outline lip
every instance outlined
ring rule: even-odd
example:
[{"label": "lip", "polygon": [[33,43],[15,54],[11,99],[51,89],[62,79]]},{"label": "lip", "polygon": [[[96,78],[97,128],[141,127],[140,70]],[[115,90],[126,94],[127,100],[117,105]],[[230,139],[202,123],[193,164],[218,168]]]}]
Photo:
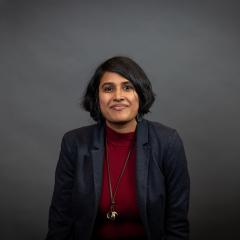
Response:
[{"label": "lip", "polygon": [[115,110],[120,111],[128,107],[128,105],[122,104],[115,104],[110,107],[110,108]]}]

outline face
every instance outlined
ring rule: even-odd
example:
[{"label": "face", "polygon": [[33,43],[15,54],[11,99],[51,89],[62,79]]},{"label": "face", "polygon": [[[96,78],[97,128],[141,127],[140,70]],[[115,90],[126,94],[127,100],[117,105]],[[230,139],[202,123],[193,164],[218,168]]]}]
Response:
[{"label": "face", "polygon": [[137,93],[134,88],[134,87],[130,81],[118,74],[113,72],[105,72],[102,77],[100,81],[99,88],[99,100],[100,108],[101,112],[105,119],[107,123],[112,124],[136,124],[136,117],[138,112],[139,106],[139,98]]}]

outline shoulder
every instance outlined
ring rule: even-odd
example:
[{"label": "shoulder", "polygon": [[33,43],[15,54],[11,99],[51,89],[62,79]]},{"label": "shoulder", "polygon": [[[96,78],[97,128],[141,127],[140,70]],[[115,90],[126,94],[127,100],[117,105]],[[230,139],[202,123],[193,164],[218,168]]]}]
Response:
[{"label": "shoulder", "polygon": [[180,169],[186,166],[186,159],[184,147],[183,142],[180,136],[175,128],[170,127],[158,122],[148,121],[147,122],[148,125],[149,139],[152,148],[155,152],[159,152],[162,157],[163,155],[163,161],[158,162],[161,169],[168,171],[172,169],[177,166]]},{"label": "shoulder", "polygon": [[175,129],[162,123],[154,121],[146,120],[145,120],[147,123],[149,127],[149,130],[153,130],[158,131],[164,133],[170,133],[174,131],[175,131]]},{"label": "shoulder", "polygon": [[63,141],[71,142],[80,141],[81,143],[88,142],[91,138],[95,129],[98,128],[98,124],[93,124],[91,125],[85,126],[78,128],[70,130],[64,133],[63,137]]},{"label": "shoulder", "polygon": [[91,125],[83,126],[78,128],[67,131],[64,135],[64,136],[68,137],[72,136],[76,136],[84,134],[90,134],[97,126],[97,124],[93,124]]},{"label": "shoulder", "polygon": [[163,145],[164,147],[168,147],[175,144],[181,144],[182,142],[182,140],[178,132],[175,128],[171,127],[159,122],[147,120],[143,120],[147,122],[146,123],[148,127],[149,140],[153,143],[155,142],[156,143]]},{"label": "shoulder", "polygon": [[148,126],[149,134],[151,136],[155,136],[161,138],[167,138],[172,135],[176,133],[176,129],[159,122],[147,120],[145,120]]}]

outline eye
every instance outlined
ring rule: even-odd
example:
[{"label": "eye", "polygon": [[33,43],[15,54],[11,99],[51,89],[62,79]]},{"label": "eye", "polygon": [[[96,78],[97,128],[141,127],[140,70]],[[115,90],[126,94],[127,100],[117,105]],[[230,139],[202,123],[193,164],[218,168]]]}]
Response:
[{"label": "eye", "polygon": [[103,89],[104,92],[111,92],[113,89],[113,87],[111,86],[104,86]]},{"label": "eye", "polygon": [[134,87],[130,84],[125,84],[123,87],[124,90],[126,91],[130,91],[134,89]]}]

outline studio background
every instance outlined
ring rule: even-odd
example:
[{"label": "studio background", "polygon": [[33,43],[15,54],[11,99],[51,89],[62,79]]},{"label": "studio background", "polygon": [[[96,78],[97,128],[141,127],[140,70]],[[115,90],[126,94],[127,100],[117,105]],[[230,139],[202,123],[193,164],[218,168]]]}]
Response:
[{"label": "studio background", "polygon": [[191,179],[191,197],[190,208],[191,240],[239,239],[240,189],[239,169],[240,165],[239,141],[240,131],[239,91],[240,59],[239,49],[240,35],[239,1],[86,1],[16,1],[6,0],[0,2],[0,77],[1,81],[0,94],[1,114],[0,137],[0,181],[1,187],[0,210],[0,240],[25,239],[23,240],[44,239],[47,231],[48,211],[53,189],[55,169],[59,154],[61,138],[66,131],[93,123],[88,114],[79,108],[79,104],[83,91],[95,69],[101,62],[114,55],[123,55],[131,57],[145,70],[151,81],[157,97],[151,113],[145,118],[157,121],[177,129],[184,141]]}]

